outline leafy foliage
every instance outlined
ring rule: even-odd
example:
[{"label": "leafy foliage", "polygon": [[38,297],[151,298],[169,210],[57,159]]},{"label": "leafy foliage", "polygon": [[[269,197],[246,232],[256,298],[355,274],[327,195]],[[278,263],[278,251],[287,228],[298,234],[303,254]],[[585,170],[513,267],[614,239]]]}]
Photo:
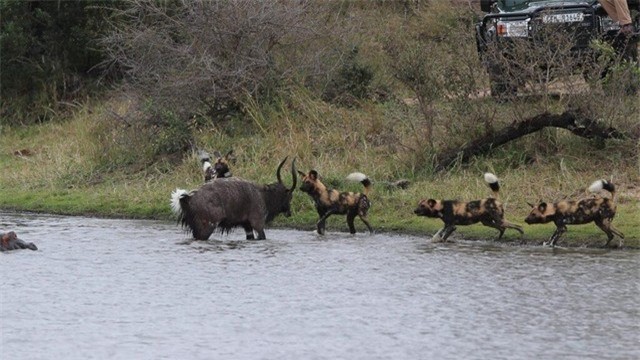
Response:
[{"label": "leafy foliage", "polygon": [[62,111],[80,95],[87,93],[87,84],[103,75],[93,69],[104,59],[96,45],[96,40],[106,29],[104,18],[110,11],[101,6],[107,1],[16,1],[8,0],[0,3],[2,18],[0,25],[0,34],[2,61],[0,108],[2,121],[15,124],[36,122],[50,119],[57,113]]},{"label": "leafy foliage", "polygon": [[332,21],[323,16],[323,3],[315,1],[255,1],[251,0],[221,1],[154,2],[138,0],[129,0],[113,20],[114,30],[103,40],[108,57],[124,68],[131,87],[136,92],[173,111],[185,120],[195,113],[203,113],[218,121],[239,108],[246,97],[268,98],[289,82],[299,78],[324,73],[331,65],[325,54],[332,30]]}]

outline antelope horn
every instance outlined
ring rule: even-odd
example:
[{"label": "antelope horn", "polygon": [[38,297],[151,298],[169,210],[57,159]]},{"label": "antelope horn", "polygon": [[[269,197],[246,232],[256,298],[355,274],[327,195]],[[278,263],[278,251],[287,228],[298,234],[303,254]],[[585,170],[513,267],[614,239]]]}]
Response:
[{"label": "antelope horn", "polygon": [[286,161],[288,157],[285,157],[278,166],[277,168],[276,177],[277,177],[278,183],[282,184],[283,183],[282,181],[280,172],[282,167]]},{"label": "antelope horn", "polygon": [[296,159],[294,158],[292,162],[291,172],[293,183],[293,184],[290,190],[289,191],[291,192],[295,190],[297,182],[296,168],[295,165]]}]

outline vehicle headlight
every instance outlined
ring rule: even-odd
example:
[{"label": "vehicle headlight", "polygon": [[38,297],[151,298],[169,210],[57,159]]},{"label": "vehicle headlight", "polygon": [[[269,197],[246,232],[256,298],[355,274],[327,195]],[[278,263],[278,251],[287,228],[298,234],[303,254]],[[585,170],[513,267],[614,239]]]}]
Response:
[{"label": "vehicle headlight", "polygon": [[496,24],[496,32],[498,36],[503,37],[527,37],[529,33],[529,20],[521,20],[519,21],[498,21]]}]

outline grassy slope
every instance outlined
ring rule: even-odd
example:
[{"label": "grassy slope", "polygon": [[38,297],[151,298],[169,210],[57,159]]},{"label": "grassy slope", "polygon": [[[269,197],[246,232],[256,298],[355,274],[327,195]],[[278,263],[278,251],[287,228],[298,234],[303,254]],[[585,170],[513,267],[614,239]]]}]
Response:
[{"label": "grassy slope", "polygon": [[[416,217],[412,212],[420,198],[478,199],[491,193],[480,177],[484,171],[494,171],[500,178],[507,219],[520,224],[529,211],[526,202],[588,196],[584,190],[594,179],[607,178],[617,184],[619,208],[614,224],[627,235],[626,245],[640,248],[638,146],[632,141],[612,141],[600,145],[569,135],[565,130],[553,130],[531,135],[494,151],[490,156],[476,159],[468,165],[435,175],[424,165],[432,154],[425,150],[423,126],[424,120],[412,105],[396,100],[381,104],[366,104],[352,110],[322,103],[303,91],[295,91],[280,103],[265,107],[249,104],[247,121],[234,120],[194,130],[197,147],[225,151],[233,148],[239,160],[232,170],[235,175],[261,182],[273,182],[276,164],[285,156],[296,156],[301,171],[317,168],[328,185],[344,190],[358,191],[361,186],[343,181],[348,173],[358,170],[368,174],[375,183],[370,219],[376,230],[431,235],[442,225],[439,220]],[[131,104],[119,100],[107,99],[91,105],[60,121],[24,128],[0,127],[0,208],[73,214],[90,214],[119,217],[171,218],[168,204],[171,191],[177,187],[188,189],[196,188],[203,178],[195,154],[188,154],[178,161],[146,161],[148,147],[136,143],[137,134],[124,135],[109,125],[113,112],[123,115]],[[473,69],[480,69],[471,29],[458,29],[461,20],[467,23],[470,16],[450,7],[446,1],[436,3],[418,16],[407,16],[404,11],[394,12],[382,5],[352,6],[350,20],[361,19],[360,53],[365,63],[376,71],[375,85],[392,86],[393,96],[400,98],[413,96],[394,82],[381,49],[386,37],[422,32],[436,39],[454,29],[461,32],[460,44],[450,61],[467,60]],[[438,107],[434,138],[436,147],[465,142],[461,136],[485,131],[483,114],[494,116],[491,125],[495,128],[543,110],[559,113],[564,107],[545,99],[536,103],[526,100],[518,104],[497,105],[490,100],[479,100],[456,105],[453,100]],[[273,226],[313,229],[317,216],[308,195],[295,192],[292,218],[277,218]],[[573,245],[600,245],[607,237],[592,224],[571,227],[563,239]],[[539,244],[553,233],[553,225],[524,226],[526,234],[522,237],[507,229],[506,240]],[[495,230],[475,225],[459,228],[457,234],[469,238],[494,237]],[[406,190],[388,191],[381,183],[407,177],[413,184]],[[334,216],[328,220],[329,231],[347,231],[344,217]],[[611,104],[613,115],[626,106],[638,107],[637,99],[631,99],[625,104]],[[15,156],[14,150],[30,149],[32,156]],[[122,143],[129,143],[129,148],[121,151]],[[625,128],[625,123],[613,124]]]},{"label": "grassy slope", "polygon": [[[619,211],[614,223],[627,237],[625,244],[632,247],[640,247],[640,229],[637,218],[640,203],[638,199],[638,173],[632,162],[616,159],[612,163],[607,154],[625,151],[613,145],[603,151],[595,151],[590,144],[561,133],[561,144],[556,157],[539,160],[533,164],[505,167],[513,155],[514,149],[497,150],[495,156],[475,160],[470,166],[434,175],[425,175],[411,166],[399,164],[400,154],[391,155],[386,147],[376,148],[355,140],[355,146],[337,138],[347,149],[329,149],[325,152],[314,151],[307,127],[289,128],[284,137],[279,120],[261,125],[261,130],[232,138],[214,131],[202,132],[199,140],[203,147],[225,149],[234,148],[239,160],[233,169],[234,174],[261,182],[273,182],[276,163],[285,156],[296,155],[300,170],[317,169],[324,177],[325,183],[340,189],[358,191],[361,186],[342,180],[349,172],[357,170],[367,173],[377,185],[372,196],[373,206],[369,217],[377,231],[423,234],[427,238],[442,225],[439,220],[416,217],[412,212],[419,199],[424,197],[471,199],[487,196],[490,192],[481,177],[482,171],[496,171],[502,181],[502,199],[506,205],[507,219],[520,224],[529,211],[525,201],[535,202],[542,197],[548,200],[586,196],[584,189],[595,179],[603,177],[612,179],[618,186]],[[172,219],[168,204],[171,191],[177,187],[191,189],[199,186],[202,176],[196,154],[187,154],[181,163],[169,168],[166,164],[156,163],[132,174],[122,169],[102,172],[98,154],[102,151],[96,144],[96,129],[107,114],[104,106],[95,106],[88,111],[81,111],[68,121],[25,128],[2,128],[0,151],[0,208],[70,214],[92,214],[102,216]],[[313,229],[317,216],[307,195],[297,191],[293,203],[294,215],[290,218],[278,218],[273,226]],[[593,246],[603,244],[607,237],[592,224],[571,227],[563,239],[565,244]],[[540,243],[553,232],[553,225],[525,226],[525,236],[507,230],[505,239],[519,243]],[[459,228],[457,235],[469,238],[495,237],[495,230],[476,225]],[[402,175],[413,183],[408,190],[387,190],[381,182],[398,179]],[[347,231],[344,217],[335,216],[329,219],[329,231]],[[335,116],[344,116],[343,124],[355,115],[355,111],[333,110]],[[344,137],[345,132],[325,130],[323,137]],[[14,151],[28,148],[33,154],[29,156],[15,156]],[[358,119],[352,119],[354,126],[376,126]],[[369,109],[369,115],[376,116],[377,109]],[[335,141],[318,137],[322,143]],[[357,223],[361,232],[365,228]]]}]

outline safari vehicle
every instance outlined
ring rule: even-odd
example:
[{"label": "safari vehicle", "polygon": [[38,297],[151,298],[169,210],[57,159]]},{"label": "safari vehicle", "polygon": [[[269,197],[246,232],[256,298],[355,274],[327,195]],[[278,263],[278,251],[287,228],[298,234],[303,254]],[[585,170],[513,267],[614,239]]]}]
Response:
[{"label": "safari vehicle", "polygon": [[[477,49],[484,65],[488,70],[492,96],[499,97],[515,94],[518,86],[523,85],[523,71],[533,63],[537,67],[550,68],[554,66],[542,50],[552,48],[558,44],[552,44],[550,34],[562,34],[568,42],[568,56],[578,68],[594,60],[594,40],[599,40],[612,45],[616,53],[628,60],[638,61],[638,35],[627,37],[619,34],[620,26],[610,18],[597,0],[549,0],[545,1],[519,0],[480,0],[481,10],[486,13],[480,22],[476,24]],[[640,28],[640,0],[627,0],[636,29]],[[516,59],[516,48],[520,49],[519,57],[539,57],[528,61],[526,66],[518,65],[520,58]]]}]

